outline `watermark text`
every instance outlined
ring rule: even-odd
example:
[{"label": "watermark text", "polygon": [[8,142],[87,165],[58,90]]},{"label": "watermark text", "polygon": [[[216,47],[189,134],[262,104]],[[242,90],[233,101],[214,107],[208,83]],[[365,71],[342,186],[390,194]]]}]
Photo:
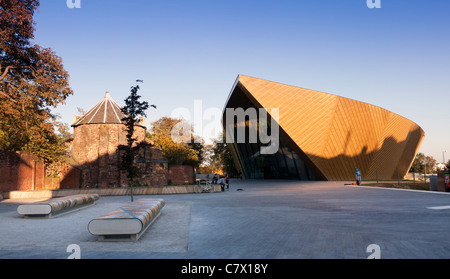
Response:
[{"label": "watermark text", "polygon": [[367,0],[367,7],[371,9],[376,8],[378,9],[381,8],[381,0]]},{"label": "watermark text", "polygon": [[71,9],[76,8],[81,8],[81,0],[67,0],[66,3],[67,7]]},{"label": "watermark text", "polygon": [[[261,108],[257,109],[253,107],[245,109],[239,107],[235,108],[225,108],[224,125],[225,129],[226,143],[260,143],[260,154],[275,154],[279,148],[279,108],[273,108],[269,109]],[[195,143],[202,138],[213,138],[223,131],[222,124],[222,111],[217,108],[208,108],[204,110],[201,100],[195,100],[193,114],[188,108],[178,108],[173,111],[171,116],[174,118],[180,117],[187,121],[181,121],[175,125],[171,131],[172,140],[176,143],[192,143],[193,140]],[[202,137],[192,137],[193,128],[189,123],[193,123],[194,130]]]}]

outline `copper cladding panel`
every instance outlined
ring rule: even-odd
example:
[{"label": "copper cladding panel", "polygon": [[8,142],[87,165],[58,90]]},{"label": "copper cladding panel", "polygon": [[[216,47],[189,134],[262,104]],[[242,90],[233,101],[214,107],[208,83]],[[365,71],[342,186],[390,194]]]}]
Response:
[{"label": "copper cladding panel", "polygon": [[378,172],[379,179],[394,179],[406,175],[424,138],[424,131],[415,123],[399,115],[376,106],[335,95],[283,84],[242,75],[238,76],[238,85],[244,88],[261,108],[279,108],[279,125],[314,165],[309,167],[318,169],[327,180],[354,180],[354,167],[360,168],[364,179],[375,179]]}]

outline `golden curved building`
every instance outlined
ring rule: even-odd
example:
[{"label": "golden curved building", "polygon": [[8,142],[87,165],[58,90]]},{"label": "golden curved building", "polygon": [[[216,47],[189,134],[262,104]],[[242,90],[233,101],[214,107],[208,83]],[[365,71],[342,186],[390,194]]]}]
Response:
[{"label": "golden curved building", "polygon": [[224,129],[236,133],[239,123],[225,124],[227,109],[238,108],[266,108],[269,113],[271,108],[279,108],[279,148],[275,154],[260,154],[261,142],[229,143],[238,169],[246,178],[266,178],[316,180],[354,180],[355,167],[360,168],[363,179],[384,179],[395,179],[404,177],[410,168],[424,138],[424,131],[415,123],[399,115],[379,107],[358,101],[330,94],[241,75],[239,75],[228,98],[224,110]]}]

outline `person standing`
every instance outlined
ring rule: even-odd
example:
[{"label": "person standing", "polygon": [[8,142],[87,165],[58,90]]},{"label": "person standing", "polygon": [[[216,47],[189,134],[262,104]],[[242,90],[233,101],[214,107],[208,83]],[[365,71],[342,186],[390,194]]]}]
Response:
[{"label": "person standing", "polygon": [[229,189],[229,175],[227,172],[225,175],[225,180],[226,188]]},{"label": "person standing", "polygon": [[361,185],[361,173],[360,168],[359,170],[356,166],[355,168],[355,172],[356,182],[357,185]]}]

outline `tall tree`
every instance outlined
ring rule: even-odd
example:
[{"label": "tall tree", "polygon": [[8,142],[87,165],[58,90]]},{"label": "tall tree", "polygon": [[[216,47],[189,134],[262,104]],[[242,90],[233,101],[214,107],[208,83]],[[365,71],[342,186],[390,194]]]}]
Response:
[{"label": "tall tree", "polygon": [[423,173],[424,169],[425,154],[419,152],[416,156],[413,162],[409,172],[419,173]]},{"label": "tall tree", "polygon": [[[127,171],[127,177],[129,181],[131,197],[131,202],[133,202],[133,194],[132,187],[133,189],[134,180],[139,174],[137,169],[134,163],[136,153],[140,146],[137,142],[136,138],[134,138],[134,130],[135,126],[139,123],[139,116],[146,116],[145,112],[149,107],[148,102],[144,101],[139,101],[140,97],[137,93],[140,88],[138,85],[131,87],[131,92],[129,96],[125,99],[125,106],[120,110],[127,116],[122,119],[125,123],[127,133],[126,135],[127,141],[127,145],[120,145],[118,149],[123,151],[121,165],[121,169]],[[157,108],[153,104],[152,107]],[[138,80],[139,83],[143,81]]]},{"label": "tall tree", "polygon": [[12,151],[24,151],[33,153],[43,158],[46,163],[59,158],[66,152],[61,151],[61,142],[56,140],[55,127],[56,116],[51,113],[51,108],[55,108],[60,104],[64,104],[67,97],[74,93],[69,86],[69,75],[63,66],[62,59],[49,48],[44,48],[30,42],[34,39],[35,23],[32,18],[39,5],[39,0],[0,0],[0,133],[0,149]]},{"label": "tall tree", "polygon": [[431,173],[434,171],[436,164],[436,160],[431,156],[426,156],[426,155],[422,153],[418,153],[411,167],[410,172],[421,173]]},{"label": "tall tree", "polygon": [[[203,156],[203,139],[193,134],[193,127],[184,120],[182,119],[177,119],[169,117],[163,117],[152,123],[152,127],[150,131],[150,138],[156,147],[162,151],[164,157],[168,160],[170,165],[181,165],[183,164],[198,167],[201,163]],[[178,140],[173,138],[173,132],[175,127],[183,126],[184,136],[179,130],[176,134],[186,140]]]},{"label": "tall tree", "polygon": [[229,146],[226,142],[226,137],[222,132],[218,138],[213,141],[213,160],[212,164],[215,166],[220,166],[224,172],[228,173],[231,176],[238,176],[238,171],[235,165],[233,157]]},{"label": "tall tree", "polygon": [[435,159],[431,156],[426,156],[425,159],[425,173],[435,173],[436,171],[436,167],[437,163],[436,159]]}]

